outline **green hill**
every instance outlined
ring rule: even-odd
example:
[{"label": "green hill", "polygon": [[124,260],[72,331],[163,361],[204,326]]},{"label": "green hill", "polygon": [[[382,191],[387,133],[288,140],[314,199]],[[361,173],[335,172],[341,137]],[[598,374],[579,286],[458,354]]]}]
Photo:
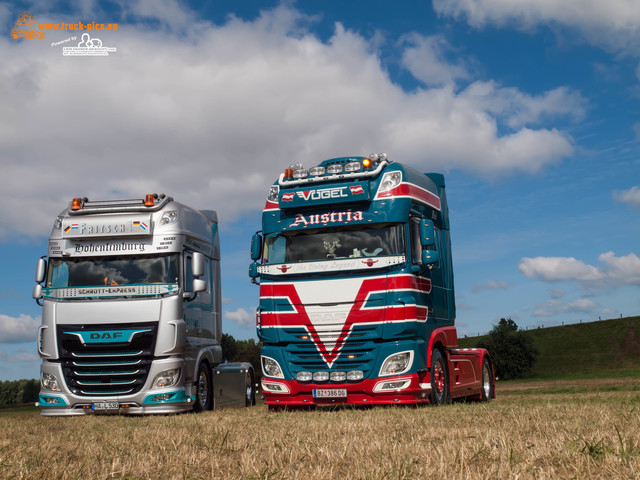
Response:
[{"label": "green hill", "polygon": [[[598,378],[640,376],[640,316],[622,318],[529,330],[540,353],[532,372],[532,379],[587,378]],[[459,338],[459,347],[474,347],[483,340],[486,336]]]}]

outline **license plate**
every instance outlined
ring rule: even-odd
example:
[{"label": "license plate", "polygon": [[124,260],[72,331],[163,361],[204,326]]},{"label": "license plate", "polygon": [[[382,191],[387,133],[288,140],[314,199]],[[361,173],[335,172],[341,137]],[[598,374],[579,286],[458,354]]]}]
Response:
[{"label": "license plate", "polygon": [[343,398],[347,397],[347,389],[313,389],[313,398]]},{"label": "license plate", "polygon": [[91,406],[91,410],[96,412],[115,411],[119,410],[119,404],[116,402],[101,402],[99,403],[92,403]]}]

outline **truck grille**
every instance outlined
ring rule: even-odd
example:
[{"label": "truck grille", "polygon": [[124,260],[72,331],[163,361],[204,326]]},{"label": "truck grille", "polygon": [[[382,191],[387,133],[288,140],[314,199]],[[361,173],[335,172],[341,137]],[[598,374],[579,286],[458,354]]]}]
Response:
[{"label": "truck grille", "polygon": [[[340,355],[331,367],[331,371],[338,370],[344,371],[357,370],[362,370],[366,376],[373,369],[376,358],[376,345],[374,340],[381,337],[376,326],[355,327],[340,350]],[[328,370],[328,367],[317,350],[316,345],[309,339],[303,339],[299,329],[284,329],[283,333],[289,338],[294,339],[288,343],[285,352],[285,357],[294,376],[298,371],[313,371]],[[322,337],[325,342],[339,338],[340,330],[334,332],[324,331]]]},{"label": "truck grille", "polygon": [[[142,388],[147,378],[153,358],[158,323],[140,323],[123,325],[58,325],[57,330],[61,363],[65,381],[68,387],[74,394],[84,396],[110,396],[134,394]],[[111,337],[123,332],[122,341],[114,341]]]}]

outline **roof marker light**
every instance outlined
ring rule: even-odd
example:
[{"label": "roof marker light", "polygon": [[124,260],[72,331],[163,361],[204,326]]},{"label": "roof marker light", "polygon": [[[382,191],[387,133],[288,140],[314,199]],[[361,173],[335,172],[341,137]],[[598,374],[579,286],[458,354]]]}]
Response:
[{"label": "roof marker light", "polygon": [[372,162],[370,158],[364,158],[362,162],[363,168],[367,169],[372,167]]},{"label": "roof marker light", "polygon": [[344,166],[344,170],[347,172],[357,172],[361,170],[362,166],[363,165],[359,162],[349,162]]},{"label": "roof marker light", "polygon": [[342,173],[344,167],[340,164],[333,164],[328,166],[326,170],[328,174],[338,174]]},{"label": "roof marker light", "polygon": [[71,210],[80,210],[82,207],[82,199],[80,198],[73,198],[71,208]]},{"label": "roof marker light", "polygon": [[293,175],[294,178],[299,179],[305,178],[309,175],[309,171],[306,169],[296,169],[298,170],[294,170]]},{"label": "roof marker light", "polygon": [[155,202],[154,201],[154,194],[147,194],[145,198],[144,206],[154,206]]},{"label": "roof marker light", "polygon": [[310,176],[311,175],[315,177],[324,175],[325,171],[325,168],[322,166],[315,166],[309,169]]}]

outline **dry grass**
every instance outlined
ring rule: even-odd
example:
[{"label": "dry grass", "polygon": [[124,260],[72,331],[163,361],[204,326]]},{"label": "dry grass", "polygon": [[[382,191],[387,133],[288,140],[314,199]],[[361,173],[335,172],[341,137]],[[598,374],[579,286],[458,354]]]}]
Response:
[{"label": "dry grass", "polygon": [[268,413],[264,405],[247,409],[215,411],[203,414],[160,417],[115,417],[43,418],[34,413],[1,413],[0,418],[0,478],[37,479],[110,478],[203,478],[286,479],[290,478],[389,479],[439,478],[458,479],[558,479],[614,479],[637,478],[640,467],[640,399],[634,390],[541,394],[512,392],[489,404],[455,404],[441,408],[377,408],[366,410],[351,410]]}]

